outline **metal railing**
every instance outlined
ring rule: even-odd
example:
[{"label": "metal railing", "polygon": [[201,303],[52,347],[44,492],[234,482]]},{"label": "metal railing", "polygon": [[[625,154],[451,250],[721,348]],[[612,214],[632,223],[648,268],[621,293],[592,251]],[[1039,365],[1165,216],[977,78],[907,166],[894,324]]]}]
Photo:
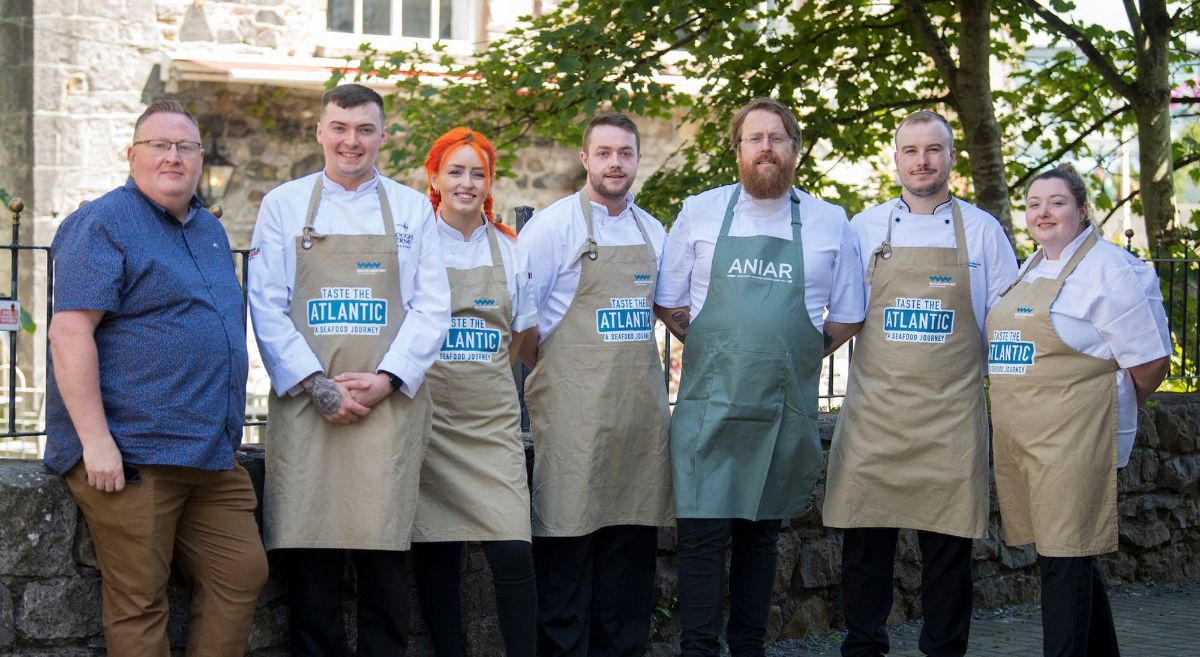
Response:
[{"label": "metal railing", "polygon": [[[1195,248],[1187,248],[1185,257],[1154,257],[1145,260],[1155,267],[1162,285],[1164,306],[1176,348],[1167,381],[1180,382],[1184,390],[1200,389],[1200,295],[1200,261]],[[0,388],[0,413],[4,419],[0,426],[0,456],[14,455],[11,442],[45,439],[44,391],[34,386],[20,384],[23,373],[19,366],[20,342],[26,337],[18,330],[8,334],[8,362],[0,367],[7,380]],[[0,302],[18,300],[21,277],[22,255],[28,252],[46,254],[46,318],[52,315],[54,272],[47,245],[21,244],[20,235],[23,202],[14,197],[8,205],[12,218],[11,242],[0,247],[9,251],[10,287],[6,296],[0,296]],[[853,339],[837,353],[826,358],[819,397],[827,403],[843,396],[836,382],[846,375],[853,350]],[[672,356],[675,352],[674,339],[668,331],[663,331],[664,383],[673,391],[672,371],[679,371]],[[243,302],[246,309],[247,264],[251,249],[233,249],[232,254],[242,287]],[[515,209],[516,226],[519,231],[533,214],[533,207],[522,206]],[[245,427],[256,428],[265,425],[265,418],[250,415],[249,407]],[[49,354],[48,331],[43,330],[27,339],[44,341],[45,353]],[[522,426],[528,430],[528,418],[522,397]],[[529,370],[520,364],[519,378],[522,383]],[[211,210],[220,217],[220,207]],[[248,310],[242,320],[248,321]]]}]

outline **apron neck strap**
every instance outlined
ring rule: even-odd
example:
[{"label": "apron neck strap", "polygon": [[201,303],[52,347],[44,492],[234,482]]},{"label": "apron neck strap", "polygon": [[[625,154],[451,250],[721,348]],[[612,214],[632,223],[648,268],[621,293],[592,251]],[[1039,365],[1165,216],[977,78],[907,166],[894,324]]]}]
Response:
[{"label": "apron neck strap", "polygon": [[[317,175],[308,203],[303,231],[302,247],[311,248],[314,239],[321,239],[325,235],[316,232],[312,227],[320,204],[323,190],[324,172]],[[394,237],[395,233],[394,219],[384,187],[377,174],[376,186],[381,214],[383,221],[385,234]]]},{"label": "apron neck strap", "polygon": [[[789,189],[790,222],[792,229],[792,240],[798,244],[800,243],[802,222],[799,210],[800,199],[795,190]],[[728,237],[737,204],[741,193],[742,186],[739,182],[734,187],[724,215],[718,237],[723,238]]]},{"label": "apron neck strap", "polygon": [[958,200],[952,196],[950,202],[954,230],[958,264],[961,265],[969,265],[967,243],[965,232],[964,221]]},{"label": "apron neck strap", "polygon": [[[1066,279],[1076,268],[1083,258],[1100,239],[1094,228],[1092,233],[1079,247],[1068,262],[1064,266],[1055,280],[1057,288],[1061,288]],[[1008,292],[1025,278],[1037,265],[1044,257],[1044,249],[1039,249],[1015,281],[1011,284],[1001,293],[1001,297],[1005,296]]]},{"label": "apron neck strap", "polygon": [[489,244],[489,249],[493,267],[499,266],[503,267],[503,261],[498,243],[497,230],[485,217],[484,222],[485,231]]},{"label": "apron neck strap", "polygon": [[[582,212],[585,219],[587,230],[587,239],[576,256],[576,260],[586,254],[590,260],[597,260],[597,250],[598,244],[595,239],[593,213],[591,202],[584,188],[577,195]],[[657,255],[645,228],[638,219],[634,204],[630,201],[629,206],[631,219],[637,227],[645,245],[649,251],[652,259],[657,262]]]}]

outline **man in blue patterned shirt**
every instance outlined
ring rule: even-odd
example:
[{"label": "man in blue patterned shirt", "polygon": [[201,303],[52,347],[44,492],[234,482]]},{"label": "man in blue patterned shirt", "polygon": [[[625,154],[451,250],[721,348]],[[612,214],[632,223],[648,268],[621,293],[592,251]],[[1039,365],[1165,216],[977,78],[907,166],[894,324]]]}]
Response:
[{"label": "man in blue patterned shirt", "polygon": [[242,655],[267,566],[254,515],[256,500],[247,472],[233,461],[241,439],[247,368],[243,304],[225,231],[195,195],[203,153],[196,121],[178,101],[158,101],[138,117],[128,154],[130,181],[66,217],[50,246],[55,277],[54,310],[49,329],[52,361],[48,385],[46,469],[64,477],[89,526],[102,576],[103,624],[109,655],[162,657],[168,654],[166,586],[173,558],[193,588],[188,634],[189,654],[199,648],[213,656]]}]

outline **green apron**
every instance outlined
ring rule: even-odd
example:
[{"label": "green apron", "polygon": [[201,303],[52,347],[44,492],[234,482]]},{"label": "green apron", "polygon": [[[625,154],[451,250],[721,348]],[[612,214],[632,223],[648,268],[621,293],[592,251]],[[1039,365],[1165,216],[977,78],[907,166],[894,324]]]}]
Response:
[{"label": "green apron", "polygon": [[732,193],[714,250],[709,287],[705,304],[688,329],[683,355],[681,383],[670,434],[677,517],[690,518],[780,519],[800,515],[824,462],[816,422],[816,403],[824,340],[810,320],[805,302],[804,260],[798,197],[791,193],[792,241],[768,236],[732,237],[728,235],[741,189],[739,184]]}]

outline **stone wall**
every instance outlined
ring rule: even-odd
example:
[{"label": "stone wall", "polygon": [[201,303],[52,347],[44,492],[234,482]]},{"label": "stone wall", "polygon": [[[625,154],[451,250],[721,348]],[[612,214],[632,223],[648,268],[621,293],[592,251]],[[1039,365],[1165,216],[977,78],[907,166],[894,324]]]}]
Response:
[{"label": "stone wall", "polygon": [[26,194],[31,192],[31,154],[32,113],[33,9],[33,0],[6,0],[0,7],[0,62],[5,63],[0,68],[0,187],[14,194]]},{"label": "stone wall", "polygon": [[[38,461],[0,461],[0,612],[0,656],[78,657],[103,654],[99,617],[99,575],[87,531],[60,479],[44,474]],[[1200,578],[1200,394],[1158,394],[1151,410],[1143,410],[1137,442],[1130,464],[1119,475],[1120,552],[1101,558],[1112,588],[1134,583],[1163,584]],[[804,515],[791,521],[780,538],[781,554],[769,625],[770,641],[824,634],[841,626],[839,579],[841,533],[822,528],[819,513],[824,487],[820,481]],[[994,503],[989,537],[975,544],[976,607],[982,610],[1038,600],[1038,584],[1033,550],[1008,548],[998,538],[998,515]],[[480,657],[502,654],[487,563],[477,548],[468,551],[463,567],[464,621],[469,654]],[[664,656],[678,653],[677,589],[673,530],[660,531],[660,551],[652,655]],[[254,657],[286,655],[287,612],[283,587],[274,575],[261,595],[247,652]],[[900,533],[892,624],[920,617],[918,548],[911,532]],[[175,582],[171,584],[172,618],[170,629],[173,645],[182,646],[187,592]],[[420,657],[432,654],[419,613],[414,613],[412,655]],[[262,485],[262,459],[243,458],[257,485]],[[835,417],[821,417],[822,436],[828,441]]]}]

